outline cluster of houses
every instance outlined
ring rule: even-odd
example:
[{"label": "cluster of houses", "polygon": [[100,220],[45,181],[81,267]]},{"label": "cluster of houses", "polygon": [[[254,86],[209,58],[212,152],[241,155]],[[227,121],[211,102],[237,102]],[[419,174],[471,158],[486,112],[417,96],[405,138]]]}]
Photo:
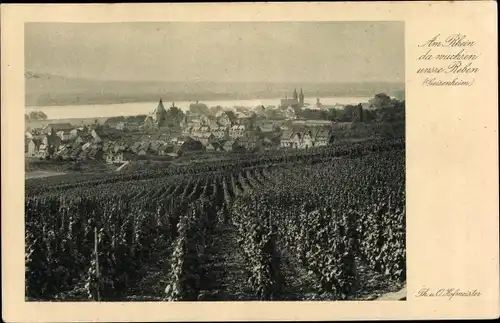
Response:
[{"label": "cluster of houses", "polygon": [[284,148],[303,149],[326,146],[328,145],[330,138],[331,132],[329,129],[322,127],[317,127],[313,128],[307,127],[303,127],[302,130],[297,130],[293,131],[287,130],[283,132],[280,142],[280,147]]},{"label": "cluster of houses", "polygon": [[161,100],[153,113],[147,116],[144,124],[134,128],[125,130],[125,124],[113,127],[109,125],[96,125],[76,127],[68,123],[49,124],[44,128],[25,132],[25,155],[29,157],[44,158],[48,157],[69,160],[101,160],[111,163],[121,163],[125,161],[137,159],[141,157],[164,156],[174,158],[188,152],[211,152],[250,151],[280,149],[305,149],[327,145],[330,137],[330,127],[326,124],[313,126],[301,125],[295,127],[269,122],[258,122],[255,114],[238,115],[233,111],[222,111],[214,116],[186,116],[180,123],[178,129],[167,129],[163,126],[166,116],[166,111]]}]

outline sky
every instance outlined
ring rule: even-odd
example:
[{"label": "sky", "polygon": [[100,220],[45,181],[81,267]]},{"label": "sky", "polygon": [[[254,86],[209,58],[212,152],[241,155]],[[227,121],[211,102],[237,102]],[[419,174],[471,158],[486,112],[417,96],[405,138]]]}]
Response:
[{"label": "sky", "polygon": [[367,81],[404,82],[404,22],[161,22],[157,23],[143,22],[128,23],[25,23],[25,70],[37,73],[47,73],[70,77],[107,80],[165,81],[262,82],[360,82]]}]

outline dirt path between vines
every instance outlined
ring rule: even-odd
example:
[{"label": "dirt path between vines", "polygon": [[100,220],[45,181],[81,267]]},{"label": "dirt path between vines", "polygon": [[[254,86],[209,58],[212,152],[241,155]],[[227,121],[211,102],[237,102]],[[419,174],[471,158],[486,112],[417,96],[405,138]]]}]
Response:
[{"label": "dirt path between vines", "polygon": [[[283,297],[284,300],[325,300],[334,300],[334,296],[329,293],[322,293],[315,287],[316,283],[314,275],[308,272],[308,270],[294,259],[290,254],[283,252],[281,267],[282,273],[285,278],[285,283]],[[401,283],[394,282],[389,280],[382,275],[374,271],[358,259],[358,267],[359,287],[357,295],[350,295],[349,300],[397,300],[406,297],[406,289],[402,287]]]},{"label": "dirt path between vines", "polygon": [[[249,277],[245,268],[245,260],[237,241],[237,233],[234,227],[222,224],[217,227],[207,248],[207,263],[206,267],[207,273],[207,287],[202,293],[200,300],[211,301],[230,301],[257,300],[248,286],[247,281]],[[284,277],[284,284],[281,299],[285,301],[304,300],[333,300],[333,296],[328,293],[321,293],[315,286],[315,279],[302,265],[298,264],[292,255],[282,252],[281,259],[281,270]],[[406,290],[402,283],[392,282],[359,261],[358,265],[360,285],[357,295],[351,295],[350,300],[398,300],[406,298]]]},{"label": "dirt path between vines", "polygon": [[236,230],[231,226],[222,224],[216,227],[212,240],[206,251],[208,255],[206,268],[208,273],[208,287],[204,292],[202,300],[213,301],[225,301],[254,300],[255,298],[250,290],[246,289],[248,279],[245,268],[245,260],[236,239]]}]

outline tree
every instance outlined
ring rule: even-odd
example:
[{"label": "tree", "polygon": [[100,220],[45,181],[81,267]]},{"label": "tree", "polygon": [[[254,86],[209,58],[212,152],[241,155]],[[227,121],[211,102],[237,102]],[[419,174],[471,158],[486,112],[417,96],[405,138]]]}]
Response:
[{"label": "tree", "polygon": [[[47,115],[44,112],[40,111],[31,111],[29,114],[29,119],[34,120],[45,120],[47,119]],[[26,116],[25,114],[25,118],[26,120]]]},{"label": "tree", "polygon": [[222,106],[218,105],[216,106],[210,107],[209,112],[211,115],[216,116],[221,112],[224,110]]},{"label": "tree", "polygon": [[47,153],[48,153],[47,155],[48,159],[51,159],[54,155],[56,151],[55,147],[53,145],[49,145],[47,148]]},{"label": "tree", "polygon": [[338,114],[338,121],[343,122],[352,122],[354,118],[357,108],[356,106],[352,105],[346,105]]},{"label": "tree", "polygon": [[363,110],[363,116],[364,122],[372,122],[375,118],[376,114],[374,110]]},{"label": "tree", "polygon": [[107,125],[111,124],[125,121],[125,117],[123,116],[118,116],[114,117],[111,117],[107,119],[106,118],[105,124]]},{"label": "tree", "polygon": [[393,107],[393,103],[394,103],[393,99],[391,99],[391,97],[384,93],[380,93],[375,95],[373,99],[369,100],[369,105],[376,109]]},{"label": "tree", "polygon": [[359,122],[364,122],[364,113],[362,104],[358,104],[355,108],[353,112],[353,114],[352,121]]},{"label": "tree", "polygon": [[337,109],[333,108],[325,112],[325,118],[328,120],[332,121],[336,121],[338,120],[338,116],[339,112]]},{"label": "tree", "polygon": [[167,121],[170,121],[171,120],[176,123],[180,123],[184,117],[184,114],[182,110],[177,107],[170,107],[167,111],[166,117]]},{"label": "tree", "polygon": [[194,115],[206,115],[209,113],[209,109],[207,105],[206,104],[195,102],[197,103],[194,103],[190,104],[189,111]]},{"label": "tree", "polygon": [[276,109],[266,109],[265,114],[268,119],[284,119],[285,117],[285,116],[282,110]]},{"label": "tree", "polygon": [[322,120],[327,119],[327,114],[325,111],[321,110],[315,110],[309,109],[305,108],[307,109],[299,109],[297,115],[305,119],[312,120]]},{"label": "tree", "polygon": [[256,123],[257,119],[257,114],[254,112],[252,112],[248,118],[248,122],[247,126],[251,129],[253,129]]}]

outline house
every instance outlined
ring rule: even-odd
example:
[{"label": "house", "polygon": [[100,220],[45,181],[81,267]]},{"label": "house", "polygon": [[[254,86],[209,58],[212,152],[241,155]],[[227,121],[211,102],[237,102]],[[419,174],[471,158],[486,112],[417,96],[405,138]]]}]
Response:
[{"label": "house", "polygon": [[182,134],[187,136],[191,134],[195,127],[196,126],[186,126],[182,128]]},{"label": "house", "polygon": [[126,124],[124,121],[119,121],[121,122],[117,122],[115,127],[117,130],[121,130],[121,131],[125,130]]},{"label": "house", "polygon": [[58,156],[64,159],[70,159],[71,152],[75,149],[76,149],[83,146],[82,144],[78,143],[71,143],[71,142],[64,145],[62,145],[57,153]]},{"label": "house", "polygon": [[172,144],[176,147],[180,147],[181,146],[187,141],[191,141],[195,140],[191,137],[189,136],[180,136],[176,137],[173,137],[170,142]]},{"label": "house", "polygon": [[294,134],[291,139],[294,146],[294,148],[303,149],[307,149],[313,147],[313,142],[312,133],[310,130],[306,130],[308,131],[294,133]]},{"label": "house", "polygon": [[142,142],[136,142],[132,143],[129,147],[130,151],[131,151],[136,154],[143,148],[141,148]]},{"label": "house", "polygon": [[219,151],[221,148],[222,147],[220,142],[218,141],[211,141],[213,142],[209,142],[206,146],[206,151],[212,152],[217,151]]},{"label": "house", "polygon": [[174,148],[174,152],[180,155],[185,152],[199,151],[203,151],[205,148],[200,141],[196,140],[192,138],[188,137],[188,138],[184,139],[180,145],[178,141],[178,145]]},{"label": "house", "polygon": [[231,126],[237,124],[238,119],[236,115],[233,111],[224,111],[217,119],[217,123],[221,126]]},{"label": "house", "polygon": [[235,140],[234,145],[238,147],[242,148],[247,151],[253,151],[258,148],[258,141],[255,136],[245,136],[239,138]]},{"label": "house", "polygon": [[293,133],[289,129],[285,129],[287,130],[284,130],[281,136],[280,145],[280,147],[285,148],[290,148],[292,145],[292,140],[291,140]]},{"label": "house", "polygon": [[313,147],[318,147],[327,146],[329,142],[330,138],[331,131],[329,129],[325,128],[319,128],[314,131],[313,132]]},{"label": "house", "polygon": [[211,132],[214,136],[216,138],[219,140],[225,140],[229,139],[229,127],[219,126],[220,127],[215,127],[211,129]]},{"label": "house", "polygon": [[257,132],[262,133],[266,133],[273,132],[274,130],[274,125],[271,123],[264,123],[266,124],[261,124],[257,126],[255,128]]},{"label": "house", "polygon": [[170,138],[170,134],[168,133],[161,133],[156,140],[157,142],[161,143],[165,143],[169,142]]},{"label": "house", "polygon": [[98,147],[99,148],[92,148],[88,153],[88,158],[94,160],[102,160],[104,155],[104,150],[103,152],[102,148]]},{"label": "house", "polygon": [[25,155],[28,157],[39,157],[39,149],[42,142],[40,139],[30,139],[26,138],[25,141]]},{"label": "house", "polygon": [[154,154],[158,154],[158,151],[162,144],[161,142],[156,141],[151,143],[150,144],[148,148],[149,149],[141,149],[141,151],[150,152]]},{"label": "house", "polygon": [[137,131],[140,129],[140,124],[136,122],[127,122],[126,124],[125,122],[123,126],[119,124],[118,126],[117,124],[117,129],[120,130]]},{"label": "house", "polygon": [[264,138],[277,139],[281,136],[282,132],[280,127],[278,125],[268,124],[267,123],[257,127],[256,132],[255,130],[256,135],[263,139]]},{"label": "house", "polygon": [[106,152],[112,149],[112,148],[114,144],[113,142],[105,142],[107,143],[103,143],[102,148],[104,152]]},{"label": "house", "polygon": [[144,156],[148,155],[148,151],[146,149],[142,148],[137,152],[137,156]]},{"label": "house", "polygon": [[104,158],[106,162],[106,163],[111,164],[113,163],[114,159],[114,151],[110,150],[109,150],[104,153]]},{"label": "house", "polygon": [[144,151],[148,151],[149,150],[152,143],[153,142],[148,141],[145,141],[141,142],[139,147],[138,148],[138,152],[142,150]]},{"label": "house", "polygon": [[85,133],[80,133],[73,141],[73,142],[78,143],[84,144],[85,143],[93,141],[94,138],[93,138],[91,134]]},{"label": "house", "polygon": [[287,130],[282,134],[281,140],[280,147],[285,148],[303,149],[307,149],[315,147],[319,147],[328,145],[329,140],[331,131],[326,127],[296,127],[293,131]]},{"label": "house", "polygon": [[293,120],[297,119],[296,111],[292,107],[288,107],[285,111],[285,115],[286,119]]},{"label": "house", "polygon": [[78,150],[80,151],[76,154],[76,158],[74,159],[81,160],[86,160],[90,159],[88,155],[88,152],[90,151],[82,150]]},{"label": "house", "polygon": [[113,150],[114,149],[108,151],[104,156],[107,163],[122,163],[125,161],[131,161],[136,159],[137,155],[132,152],[129,148],[124,148],[126,147],[119,146],[119,148],[117,151]]},{"label": "house", "polygon": [[80,144],[82,148],[82,149],[87,150],[91,148],[89,147],[91,147],[93,143],[91,142],[85,142],[87,143],[82,144],[84,145]]},{"label": "house", "polygon": [[75,129],[70,130],[70,135],[71,139],[77,138],[77,137],[83,133],[84,133],[83,131],[78,128],[73,128]]},{"label": "house", "polygon": [[257,114],[254,112],[253,112],[248,115],[240,118],[238,120],[238,124],[243,125],[248,129],[254,129],[256,125],[257,119]]},{"label": "house", "polygon": [[245,135],[246,133],[246,127],[243,125],[233,125],[229,130],[229,135],[232,139],[236,139]]},{"label": "house", "polygon": [[[129,145],[125,142],[116,142],[113,148],[114,151],[117,152],[123,151],[130,150],[130,149]],[[145,147],[146,150],[149,146],[149,142]]]},{"label": "house", "polygon": [[64,160],[66,160],[70,158],[69,156],[72,150],[72,146],[70,145],[66,145],[62,147],[61,148],[57,153],[57,157],[58,156]]},{"label": "house", "polygon": [[49,134],[54,130],[56,134],[57,133],[61,131],[68,131],[68,132],[74,129],[74,125],[73,127],[70,123],[56,123],[52,124],[49,124],[45,126],[44,131],[45,133]]},{"label": "house", "polygon": [[144,118],[144,122],[142,126],[145,132],[146,131],[151,131],[153,130],[155,126],[155,122],[153,117],[152,115],[148,115],[148,117],[147,115],[145,120]]},{"label": "house", "polygon": [[234,140],[227,140],[221,145],[220,150],[225,152],[229,152],[233,151],[235,144]]},{"label": "house", "polygon": [[57,134],[61,139],[62,142],[67,142],[72,139],[71,131],[69,130],[60,130],[62,131],[58,131]]},{"label": "house", "polygon": [[90,130],[91,131],[87,126],[80,126],[82,127],[73,128],[75,129],[70,130],[70,135],[72,139],[76,138],[78,135],[85,134],[90,134]]},{"label": "house", "polygon": [[74,146],[69,154],[69,158],[73,159],[74,160],[79,159],[81,153],[84,152],[85,152],[82,148],[82,146],[76,146],[75,148]]},{"label": "house", "polygon": [[208,136],[210,133],[210,127],[207,125],[203,125],[198,127],[193,127],[192,131],[191,132],[191,136],[194,138],[200,138]]},{"label": "house", "polygon": [[38,157],[43,158],[47,156],[48,154],[48,150],[47,145],[42,142],[38,148],[38,154],[35,156]]},{"label": "house", "polygon": [[198,127],[202,125],[202,123],[201,119],[195,118],[194,118],[188,121],[186,126],[189,127]]},{"label": "house", "polygon": [[214,120],[210,117],[206,115],[202,115],[200,118],[201,124],[199,125],[203,126],[207,126],[211,127],[209,126],[216,120]]},{"label": "house", "polygon": [[105,129],[101,127],[94,129],[90,132],[95,141],[98,142],[113,141],[118,139],[122,137],[123,133],[119,131],[112,129]]},{"label": "house", "polygon": [[211,133],[206,133],[201,137],[195,138],[202,143],[202,145],[206,147],[208,144],[216,140],[215,136]]},{"label": "house", "polygon": [[107,127],[116,129],[118,128],[118,124],[123,123],[119,121],[114,118],[111,119],[107,119],[104,123]]}]

